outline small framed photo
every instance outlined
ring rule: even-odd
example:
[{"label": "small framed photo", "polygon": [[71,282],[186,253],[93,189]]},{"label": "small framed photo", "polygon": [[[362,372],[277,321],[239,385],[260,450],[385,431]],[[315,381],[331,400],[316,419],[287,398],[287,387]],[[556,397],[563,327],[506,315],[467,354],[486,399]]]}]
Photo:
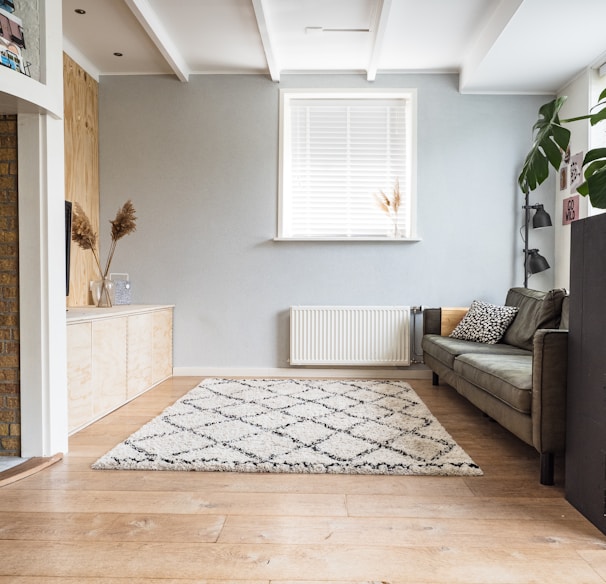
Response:
[{"label": "small framed photo", "polygon": [[560,191],[564,191],[568,189],[568,165],[564,166],[560,169]]}]

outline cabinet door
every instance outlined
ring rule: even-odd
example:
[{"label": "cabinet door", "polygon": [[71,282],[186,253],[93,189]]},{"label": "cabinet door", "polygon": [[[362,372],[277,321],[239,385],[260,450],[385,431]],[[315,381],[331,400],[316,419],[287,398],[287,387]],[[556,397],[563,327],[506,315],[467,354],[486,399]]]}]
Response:
[{"label": "cabinet door", "polygon": [[152,357],[153,335],[153,314],[148,313],[144,314],[133,315],[128,317],[127,348],[128,353],[127,372],[127,396],[129,400],[147,389],[152,385]]},{"label": "cabinet door", "polygon": [[90,422],[93,416],[92,373],[92,326],[90,322],[67,325],[67,361],[68,405],[68,428],[71,432]]},{"label": "cabinet door", "polygon": [[172,335],[173,327],[173,313],[172,309],[163,309],[153,313],[153,344],[152,353],[153,357],[152,366],[152,383],[157,383],[172,375],[173,363],[172,355],[173,343]]},{"label": "cabinet door", "polygon": [[126,399],[126,349],[127,317],[121,317],[104,320],[93,321],[92,325],[93,347],[93,381],[94,393],[93,412],[95,417],[105,414],[122,404]]},{"label": "cabinet door", "polygon": [[606,345],[604,334],[606,326],[606,314],[604,310],[604,299],[606,292],[606,214],[601,214],[574,222],[571,227],[570,320],[568,343],[568,372],[565,481],[566,498],[604,533],[606,533]]}]

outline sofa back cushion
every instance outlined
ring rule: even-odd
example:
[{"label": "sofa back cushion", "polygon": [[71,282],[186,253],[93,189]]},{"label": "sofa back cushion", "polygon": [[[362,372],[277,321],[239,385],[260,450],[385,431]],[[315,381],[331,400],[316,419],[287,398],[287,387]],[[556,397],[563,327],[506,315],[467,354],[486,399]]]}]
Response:
[{"label": "sofa back cushion", "polygon": [[502,342],[524,349],[532,350],[534,333],[539,328],[558,328],[560,324],[562,303],[567,291],[563,289],[556,289],[546,292],[522,288],[511,288],[508,292],[505,303],[508,306],[515,306],[519,309],[515,319],[505,333]]}]

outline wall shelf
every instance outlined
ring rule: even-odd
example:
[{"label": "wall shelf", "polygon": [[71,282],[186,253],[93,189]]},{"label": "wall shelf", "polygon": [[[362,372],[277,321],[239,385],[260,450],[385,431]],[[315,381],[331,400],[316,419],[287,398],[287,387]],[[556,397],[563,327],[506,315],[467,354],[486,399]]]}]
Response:
[{"label": "wall shelf", "polygon": [[[62,36],[62,9],[60,0],[39,0],[38,15],[33,17],[37,25],[31,33],[36,37],[30,44],[37,45],[39,40],[40,62],[40,81],[5,66],[0,66],[0,113],[7,114],[48,114],[58,119],[62,118],[63,113]],[[25,29],[26,38],[29,31]]]}]

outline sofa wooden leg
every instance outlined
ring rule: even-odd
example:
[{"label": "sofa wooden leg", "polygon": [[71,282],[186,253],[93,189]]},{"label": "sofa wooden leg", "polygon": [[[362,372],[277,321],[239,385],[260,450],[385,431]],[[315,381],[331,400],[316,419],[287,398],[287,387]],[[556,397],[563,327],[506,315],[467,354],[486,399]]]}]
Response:
[{"label": "sofa wooden leg", "polygon": [[434,386],[438,386],[439,384],[439,375],[434,372],[432,372],[432,385]]},{"label": "sofa wooden leg", "polygon": [[550,452],[545,453],[541,453],[540,458],[540,482],[542,485],[546,485],[550,486],[554,484],[554,454]]}]

